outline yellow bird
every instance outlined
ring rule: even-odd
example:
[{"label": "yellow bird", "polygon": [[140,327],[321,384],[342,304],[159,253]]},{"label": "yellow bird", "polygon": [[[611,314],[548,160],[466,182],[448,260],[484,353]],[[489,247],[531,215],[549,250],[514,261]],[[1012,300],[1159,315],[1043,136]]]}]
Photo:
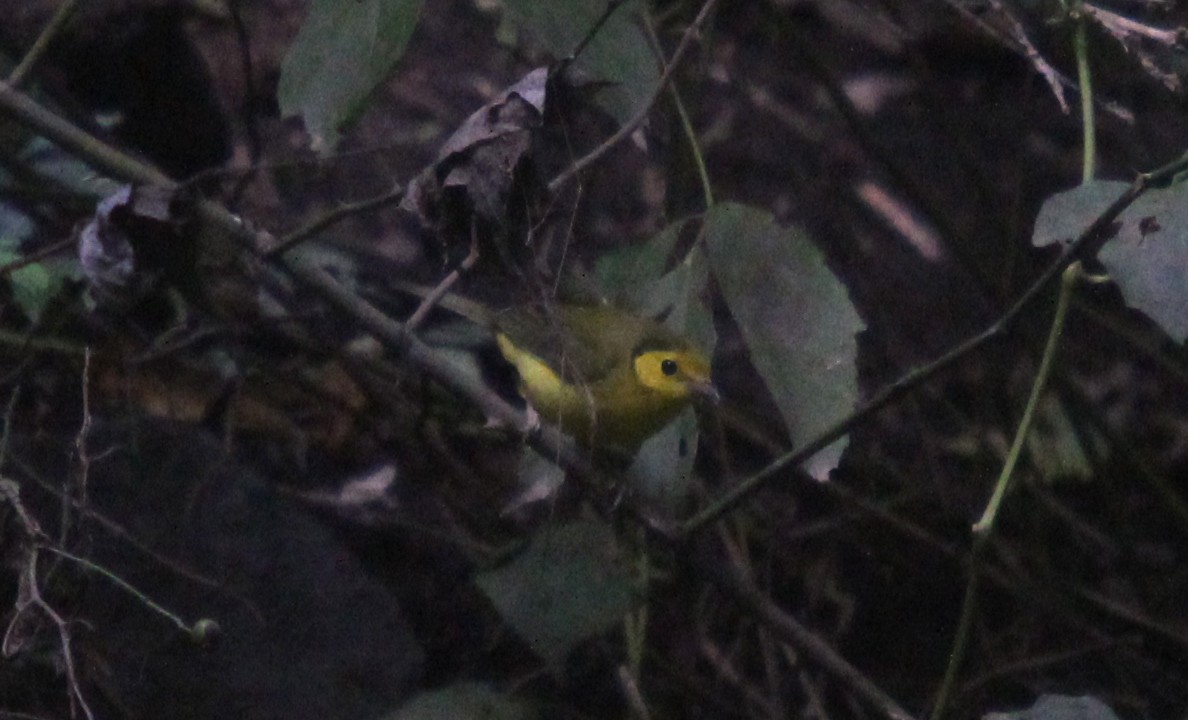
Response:
[{"label": "yellow bird", "polygon": [[516,309],[496,314],[493,319],[499,351],[519,372],[521,393],[545,421],[555,424],[581,444],[593,448],[611,447],[633,451],[672,420],[693,401],[700,398],[716,402],[719,396],[711,383],[710,361],[695,346],[657,322],[605,306],[562,306],[540,311]]}]

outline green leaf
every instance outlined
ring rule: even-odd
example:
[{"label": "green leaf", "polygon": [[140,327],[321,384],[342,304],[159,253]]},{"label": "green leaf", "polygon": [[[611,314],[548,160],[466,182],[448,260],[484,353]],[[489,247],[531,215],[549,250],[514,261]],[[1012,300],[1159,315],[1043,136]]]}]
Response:
[{"label": "green leaf", "polygon": [[527,720],[538,716],[527,702],[507,697],[484,684],[476,683],[459,683],[419,694],[397,711],[386,716],[384,720],[450,720],[461,719],[506,720]]},{"label": "green leaf", "polygon": [[1083,438],[1069,411],[1054,395],[1046,395],[1038,406],[1033,427],[1026,440],[1030,458],[1045,480],[1073,480],[1088,481],[1094,477],[1094,469],[1085,445],[1087,441],[1099,455],[1105,453],[1104,439],[1086,428],[1079,429],[1088,435]]},{"label": "green leaf", "polygon": [[668,263],[686,221],[682,220],[671,224],[645,242],[624,246],[604,254],[596,263],[595,272],[599,284],[615,305],[647,317],[664,317],[667,326],[691,340],[708,354],[715,346],[711,312],[702,299],[708,278],[708,273],[704,255],[698,247],[693,247],[670,271]]},{"label": "green leaf", "polygon": [[[1141,196],[1119,217],[1116,235],[1101,249],[1098,256],[1130,306],[1146,314],[1180,343],[1188,337],[1188,225],[1188,184],[1181,183],[1165,189],[1153,189]],[[1096,181],[1053,196],[1042,207],[1036,222],[1032,243],[1040,246],[1075,237],[1128,188],[1127,183]]]},{"label": "green leaf", "polygon": [[645,296],[645,308],[651,307],[657,312],[668,311],[665,322],[668,327],[686,337],[711,357],[717,340],[711,310],[705,300],[707,286],[709,278],[709,269],[704,251],[696,245],[674,269],[658,280],[649,288],[650,294]]},{"label": "green leaf", "polygon": [[644,442],[626,473],[632,491],[648,510],[650,516],[675,523],[687,510],[699,431],[697,415],[692,408],[687,408],[678,418],[658,433]]},{"label": "green leaf", "polygon": [[517,476],[519,486],[515,497],[504,507],[503,512],[506,513],[526,504],[545,500],[554,496],[565,480],[565,471],[555,462],[543,456],[529,446],[525,446],[521,453]]},{"label": "green leaf", "polygon": [[1032,707],[1020,711],[987,713],[984,720],[1118,720],[1118,716],[1103,702],[1091,696],[1072,696],[1047,694],[1040,697]]},{"label": "green leaf", "polygon": [[[642,107],[650,97],[659,79],[658,63],[637,19],[643,8],[642,0],[628,0],[613,12],[575,62],[575,66],[595,80],[614,83],[599,92],[599,104],[620,123],[624,123]],[[569,57],[602,15],[607,3],[585,0],[504,0],[505,19],[558,59]]]},{"label": "green leaf", "polygon": [[678,221],[669,225],[651,238],[643,242],[623,245],[602,255],[596,262],[595,273],[601,287],[616,306],[637,310],[645,304],[640,299],[649,293],[641,289],[659,279],[666,271],[672,252],[686,221]]},{"label": "green leaf", "polygon": [[1127,189],[1128,184],[1114,181],[1093,181],[1068,191],[1055,194],[1046,200],[1037,217],[1033,232],[1033,245],[1040,247],[1072,240],[1091,224],[1095,218]]},{"label": "green leaf", "polygon": [[278,93],[282,116],[301,115],[317,149],[326,153],[337,145],[340,129],[358,116],[374,89],[387,78],[403,54],[421,13],[424,0],[312,0],[304,22],[282,65]]},{"label": "green leaf", "polygon": [[29,318],[34,322],[38,322],[47,305],[60,293],[67,280],[77,280],[82,276],[77,262],[57,260],[31,264],[12,273],[9,278],[13,286],[14,298]]},{"label": "green leaf", "polygon": [[[805,443],[850,413],[857,403],[856,334],[864,328],[844,286],[825,264],[825,259],[800,228],[780,228],[768,212],[736,204],[719,204],[710,209],[705,216],[705,237],[709,267],[749,350],[751,362],[764,381],[796,443]],[[817,455],[807,468],[816,478],[824,479],[837,462],[844,447],[844,439]]]},{"label": "green leaf", "polygon": [[9,275],[13,288],[14,298],[31,320],[37,322],[40,318],[41,313],[51,297],[53,289],[49,272],[42,266],[38,264],[31,264],[17,270]]},{"label": "green leaf", "polygon": [[583,519],[539,533],[525,551],[505,566],[478,574],[476,581],[506,621],[554,671],[559,670],[565,658],[578,643],[614,627],[629,609],[631,598],[630,576],[620,560],[613,532],[603,523]]},{"label": "green leaf", "polygon": [[[61,289],[67,279],[79,277],[80,271],[79,264],[71,258],[44,261],[27,265],[8,274],[5,279],[11,286],[13,297],[29,319],[37,323],[48,303]],[[0,266],[21,260],[20,246],[34,231],[33,223],[26,215],[6,204],[0,204]]]}]

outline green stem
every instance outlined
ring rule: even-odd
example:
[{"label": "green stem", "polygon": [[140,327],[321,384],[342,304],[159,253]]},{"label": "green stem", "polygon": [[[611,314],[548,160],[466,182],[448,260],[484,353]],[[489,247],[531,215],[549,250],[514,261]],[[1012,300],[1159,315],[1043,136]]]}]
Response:
[{"label": "green stem", "polygon": [[948,708],[968,646],[976,604],[979,564],[1012,480],[1026,440],[1029,434],[1056,356],[1074,289],[1083,276],[1080,261],[1071,263],[1063,272],[1058,303],[1041,360],[1023,416],[1017,428],[1009,453],[996,483],[994,491],[981,518],[972,526],[973,540],[970,555],[969,576],[947,668],[930,716],[930,720],[940,720]]},{"label": "green stem", "polygon": [[1042,292],[1049,282],[1079,256],[1085,246],[1108,233],[1116,219],[1141,196],[1151,188],[1164,187],[1188,169],[1188,151],[1178,158],[1151,172],[1138,175],[1129,187],[1090,223],[1032,283],[1001,317],[981,332],[969,338],[927,365],[913,369],[879,392],[849,416],[839,421],[803,446],[776,458],[765,467],[732,488],[684,523],[678,532],[685,536],[697,532],[738,505],[765,484],[782,476],[783,471],[796,466],[845,435],[864,420],[991,340],[1003,334]]},{"label": "green stem", "polygon": [[981,518],[973,526],[975,541],[988,535],[992,529],[1002,502],[1011,483],[1018,461],[1022,454],[1023,446],[1033,424],[1035,412],[1039,406],[1043,390],[1059,347],[1060,338],[1068,311],[1073,290],[1083,274],[1079,260],[1066,268],[1063,274],[1057,307],[1037,375],[1034,381],[1029,399],[1006,460],[995,486],[994,492]]},{"label": "green stem", "polygon": [[978,582],[977,569],[973,563],[977,560],[971,562],[970,573],[964,595],[953,646],[943,680],[931,713],[928,720],[940,720],[946,710],[956,684],[962,660],[966,653],[971,632],[973,618],[975,613]]},{"label": "green stem", "polygon": [[1087,17],[1078,0],[1073,9],[1075,19],[1074,44],[1078,76],[1083,133],[1083,160],[1082,183],[1088,183],[1095,178],[1096,153],[1096,137],[1093,104],[1092,78],[1089,63],[1087,32]]}]

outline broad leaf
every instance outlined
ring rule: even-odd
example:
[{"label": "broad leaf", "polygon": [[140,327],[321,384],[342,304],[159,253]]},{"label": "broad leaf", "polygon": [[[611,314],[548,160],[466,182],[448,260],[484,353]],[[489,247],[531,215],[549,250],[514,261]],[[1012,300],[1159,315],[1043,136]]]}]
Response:
[{"label": "broad leaf", "polygon": [[1047,694],[1040,697],[1032,707],[1019,711],[990,713],[984,716],[985,720],[1118,720],[1118,716],[1103,702],[1091,696],[1072,696]]},{"label": "broad leaf", "polygon": [[[599,92],[599,104],[620,122],[625,122],[643,106],[653,91],[659,78],[658,63],[642,31],[638,16],[642,9],[641,0],[627,0],[613,12],[575,62],[576,67],[589,75],[591,79],[612,84]],[[506,0],[503,4],[506,20],[540,45],[556,59],[568,58],[602,15],[607,3],[584,0],[552,0],[546,3],[535,0]]]},{"label": "broad leaf", "polygon": [[317,149],[327,153],[337,144],[340,128],[356,117],[375,88],[387,78],[404,51],[420,16],[424,0],[311,0],[304,22],[282,65],[278,93],[282,116],[301,115]]},{"label": "broad leaf", "polygon": [[[31,321],[37,322],[48,303],[57,295],[66,281],[78,275],[78,264],[72,259],[50,258],[43,261],[26,265],[7,274],[3,281],[11,285],[12,297]],[[24,259],[19,247],[34,231],[33,222],[17,209],[7,204],[0,204],[0,267]]]},{"label": "broad leaf", "polygon": [[606,253],[597,260],[595,270],[600,286],[616,306],[639,311],[647,304],[645,297],[651,294],[647,288],[667,272],[671,255],[685,223],[679,220],[669,225],[647,241],[624,245]]},{"label": "broad leaf", "polygon": [[553,670],[560,670],[565,658],[578,643],[614,627],[629,609],[631,596],[630,578],[619,557],[613,532],[605,524],[589,520],[577,521],[537,533],[527,549],[507,565],[479,574],[477,583],[506,621]]},{"label": "broad leaf", "polygon": [[[750,353],[750,359],[767,386],[796,444],[812,439],[853,410],[857,402],[856,335],[864,327],[841,282],[826,265],[824,257],[800,228],[781,228],[767,211],[735,204],[720,204],[708,210],[705,220],[705,239],[710,268]],[[844,439],[817,455],[807,467],[817,479],[825,479],[840,457]]]},{"label": "broad leaf", "polygon": [[[1147,315],[1180,343],[1188,337],[1188,241],[1188,185],[1181,183],[1166,189],[1152,189],[1135,201],[1119,218],[1116,234],[1099,252],[1098,257],[1120,289],[1128,304]],[[1036,221],[1032,243],[1042,246],[1074,238],[1093,222],[1103,211],[1127,189],[1127,183],[1096,181],[1053,196],[1044,204]]]},{"label": "broad leaf", "polygon": [[678,418],[643,444],[626,473],[631,490],[654,520],[674,522],[687,512],[696,447],[699,435],[698,417],[692,408],[687,408]]},{"label": "broad leaf", "polygon": [[525,701],[511,698],[483,684],[475,683],[458,683],[419,694],[394,713],[385,716],[385,720],[447,720],[481,718],[485,720],[529,720],[538,716],[538,712]]}]

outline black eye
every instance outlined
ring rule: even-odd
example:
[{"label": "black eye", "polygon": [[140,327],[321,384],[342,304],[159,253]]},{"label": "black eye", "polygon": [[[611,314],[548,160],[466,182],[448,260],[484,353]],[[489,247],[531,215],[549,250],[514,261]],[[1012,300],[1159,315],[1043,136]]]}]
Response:
[{"label": "black eye", "polygon": [[664,359],[661,363],[661,371],[668,376],[672,376],[676,374],[678,370],[678,366],[675,360],[669,359]]}]

